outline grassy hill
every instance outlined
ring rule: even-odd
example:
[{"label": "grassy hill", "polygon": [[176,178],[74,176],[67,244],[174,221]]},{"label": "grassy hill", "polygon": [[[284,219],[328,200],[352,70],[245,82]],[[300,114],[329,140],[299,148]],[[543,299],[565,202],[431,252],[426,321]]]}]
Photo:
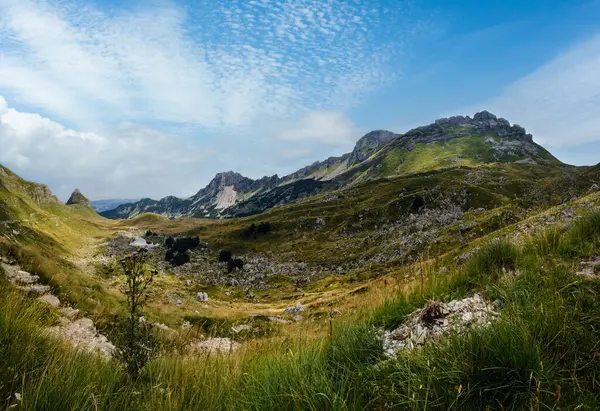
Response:
[{"label": "grassy hill", "polygon": [[[422,133],[392,138],[344,174],[327,181],[300,180],[272,191],[285,198],[295,195],[294,201],[276,201],[277,196],[256,196],[255,201],[271,202],[266,212],[224,220],[185,218],[171,220],[157,214],[140,214],[135,219],[115,221],[102,218],[84,204],[63,205],[43,186],[22,180],[5,168],[0,168],[0,257],[9,259],[51,286],[54,293],[94,321],[99,330],[110,336],[125,308],[125,298],[118,292],[123,281],[118,261],[136,248],[129,245],[139,236],[158,246],[148,252],[148,264],[159,271],[150,292],[144,320],[155,325],[158,355],[135,382],[128,380],[119,362],[76,351],[69,342],[51,338],[42,330],[60,323],[60,313],[10,286],[0,270],[0,407],[15,409],[141,410],[156,409],[441,409],[596,409],[600,404],[596,380],[600,367],[596,353],[600,327],[598,261],[600,250],[600,192],[588,192],[599,179],[595,169],[566,166],[528,139],[503,139],[443,124],[441,133],[458,137],[424,142]],[[494,319],[482,327],[454,331],[390,358],[382,336],[408,323],[407,316],[434,301],[446,303],[478,294],[495,307]],[[198,236],[209,248],[190,251],[190,263],[176,268],[164,261],[167,236]],[[241,346],[234,352],[197,351],[192,345],[223,337]],[[228,250],[245,262],[244,269],[230,272],[216,261],[220,250]],[[250,215],[263,206],[250,201],[242,202]],[[299,314],[284,311],[298,303],[304,308]],[[208,301],[198,300],[197,293],[208,293]],[[438,126],[422,131],[437,135]]]}]

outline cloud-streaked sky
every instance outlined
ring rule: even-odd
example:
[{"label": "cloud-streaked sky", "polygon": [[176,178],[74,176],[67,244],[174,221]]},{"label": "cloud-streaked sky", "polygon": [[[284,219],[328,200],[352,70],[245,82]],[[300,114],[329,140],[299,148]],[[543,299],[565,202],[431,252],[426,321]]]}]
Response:
[{"label": "cloud-streaked sky", "polygon": [[319,159],[349,151],[360,136],[371,129],[387,128],[398,133],[448,114],[469,114],[484,108],[526,127],[543,144],[564,161],[580,164],[600,163],[600,2],[537,0],[496,2],[412,0],[260,0],[142,1],[0,0],[0,162],[27,178],[47,184],[63,199],[77,186],[90,198],[189,196],[208,183],[216,172],[233,169],[251,177],[288,173]]}]

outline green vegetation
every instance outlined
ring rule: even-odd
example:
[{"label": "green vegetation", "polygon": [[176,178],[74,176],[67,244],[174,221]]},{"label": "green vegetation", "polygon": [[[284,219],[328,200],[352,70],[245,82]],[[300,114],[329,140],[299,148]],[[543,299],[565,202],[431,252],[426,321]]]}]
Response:
[{"label": "green vegetation", "polygon": [[[24,410],[338,409],[597,409],[600,405],[598,340],[600,336],[600,213],[600,194],[587,191],[598,179],[597,168],[566,167],[537,145],[537,164],[513,162],[529,158],[529,153],[494,150],[490,137],[466,135],[462,138],[405,147],[390,146],[349,171],[352,184],[272,208],[259,215],[228,220],[170,219],[146,213],[128,221],[107,221],[82,204],[64,206],[45,187],[25,181],[0,166],[0,256],[41,279],[63,303],[78,309],[119,346],[115,331],[124,325],[117,319],[127,315],[128,299],[118,291],[127,278],[135,300],[129,306],[129,350],[122,351],[131,363],[74,351],[69,341],[51,338],[45,329],[61,324],[60,313],[9,285],[0,271],[0,408]],[[432,302],[465,298],[476,293],[494,304],[499,315],[487,326],[449,335],[389,359],[379,335],[404,324],[408,315]],[[175,270],[164,262],[164,250],[152,264],[160,269],[147,291],[139,281],[144,265],[132,265],[124,277],[117,263],[135,236],[142,236],[148,230],[161,233],[160,244],[167,235],[197,237],[210,248],[193,254],[195,260],[214,262],[187,273]],[[219,250],[229,250],[248,267],[251,257],[268,261],[262,270],[235,271],[241,280],[254,275],[265,281],[237,286],[226,282],[204,281],[205,271],[214,271]],[[216,338],[240,345],[236,352],[204,351],[196,345]],[[137,355],[148,345],[150,323],[156,356]],[[283,310],[301,302],[301,316]],[[147,298],[142,321],[138,298]],[[277,271],[277,263],[290,271]]]},{"label": "green vegetation", "polygon": [[[27,302],[15,293],[2,288],[0,319],[0,396],[6,399],[5,406],[15,405],[20,409],[257,409],[501,409],[597,409],[600,405],[597,376],[600,371],[600,361],[597,355],[600,325],[600,280],[574,275],[578,261],[600,251],[600,211],[586,215],[567,231],[542,231],[517,244],[498,239],[485,245],[464,264],[456,266],[443,277],[429,272],[424,282],[380,307],[361,324],[336,324],[333,337],[310,341],[286,338],[273,345],[251,346],[233,356],[200,355],[196,358],[168,356],[152,361],[136,383],[127,382],[120,366],[85,355],[65,355],[70,349],[44,337],[38,328],[53,321],[45,307]],[[386,360],[372,325],[393,328],[402,322],[404,316],[431,299],[446,300],[469,295],[477,291],[498,304],[500,315],[491,325],[463,334],[452,334],[441,340],[398,355],[397,360]]]}]

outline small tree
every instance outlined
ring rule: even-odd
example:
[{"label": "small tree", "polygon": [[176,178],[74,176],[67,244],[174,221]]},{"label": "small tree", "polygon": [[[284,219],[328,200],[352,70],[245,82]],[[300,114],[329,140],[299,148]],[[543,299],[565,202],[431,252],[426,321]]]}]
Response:
[{"label": "small tree", "polygon": [[138,377],[140,371],[151,358],[152,353],[150,328],[143,318],[143,308],[147,299],[147,290],[157,273],[155,269],[149,270],[144,266],[146,250],[142,249],[124,258],[120,261],[125,277],[121,292],[127,297],[127,304],[128,316],[120,336],[118,354],[125,367],[130,378],[134,379]]}]

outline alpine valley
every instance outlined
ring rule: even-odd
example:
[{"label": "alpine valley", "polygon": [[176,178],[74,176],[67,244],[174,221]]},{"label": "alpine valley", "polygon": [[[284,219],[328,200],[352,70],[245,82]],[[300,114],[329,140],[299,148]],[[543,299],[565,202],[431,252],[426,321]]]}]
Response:
[{"label": "alpine valley", "polygon": [[363,135],[350,153],[317,162],[282,178],[276,175],[254,180],[231,171],[219,174],[192,198],[143,199],[97,213],[85,194],[76,189],[64,204],[44,185],[26,181],[0,165],[0,408],[20,410],[211,410],[518,409],[600,409],[600,361],[600,164],[592,167],[565,165],[533,140],[524,128],[484,111],[473,116],[444,118],[402,134],[379,130]]}]

